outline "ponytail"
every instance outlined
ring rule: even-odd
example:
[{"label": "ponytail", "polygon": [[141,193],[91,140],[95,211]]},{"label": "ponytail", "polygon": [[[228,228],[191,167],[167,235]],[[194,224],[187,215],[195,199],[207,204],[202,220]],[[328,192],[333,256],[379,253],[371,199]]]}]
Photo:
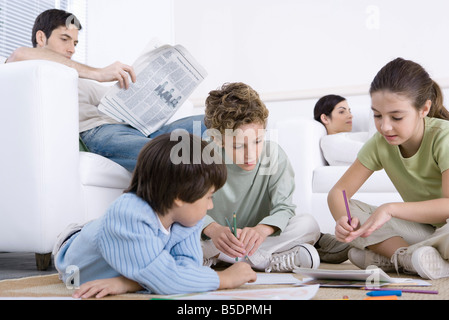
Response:
[{"label": "ponytail", "polygon": [[449,111],[444,107],[443,102],[443,96],[442,91],[439,85],[434,81],[433,82],[433,96],[431,100],[432,101],[432,105],[430,110],[428,114],[429,117],[440,118],[440,119],[449,120]]}]

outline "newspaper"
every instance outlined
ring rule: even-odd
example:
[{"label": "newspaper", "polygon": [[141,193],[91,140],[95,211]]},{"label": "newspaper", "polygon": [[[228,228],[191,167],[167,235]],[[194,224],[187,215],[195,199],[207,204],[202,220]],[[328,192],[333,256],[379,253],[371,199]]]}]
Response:
[{"label": "newspaper", "polygon": [[100,101],[99,110],[120,122],[125,122],[139,130],[147,136],[156,131],[167,122],[204,79],[208,75],[205,70],[182,45],[165,45],[159,46],[157,39],[152,39],[133,65],[138,80],[131,84],[127,90],[120,88],[118,83],[113,86]]}]

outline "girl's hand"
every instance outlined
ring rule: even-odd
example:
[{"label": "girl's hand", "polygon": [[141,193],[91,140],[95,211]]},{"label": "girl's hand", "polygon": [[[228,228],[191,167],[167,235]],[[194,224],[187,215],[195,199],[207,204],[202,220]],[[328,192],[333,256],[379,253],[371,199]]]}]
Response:
[{"label": "girl's hand", "polygon": [[338,220],[337,221],[335,229],[335,236],[338,241],[346,243],[351,241],[355,239],[354,237],[353,239],[353,233],[359,226],[359,220],[357,217],[353,217],[350,225],[347,216],[343,216]]},{"label": "girl's hand", "polygon": [[377,208],[360,228],[352,233],[350,238],[354,239],[358,237],[369,237],[372,233],[380,228],[388,221],[392,218],[391,210],[392,208],[392,204],[383,204]]}]

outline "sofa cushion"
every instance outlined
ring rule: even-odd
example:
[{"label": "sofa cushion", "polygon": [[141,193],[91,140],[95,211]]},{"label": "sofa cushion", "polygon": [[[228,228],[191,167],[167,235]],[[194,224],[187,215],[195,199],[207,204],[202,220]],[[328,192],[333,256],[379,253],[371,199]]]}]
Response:
[{"label": "sofa cushion", "polygon": [[[322,166],[317,168],[313,171],[312,188],[312,192],[317,193],[328,193],[335,184],[345,172],[349,168],[346,166]],[[391,181],[388,177],[384,170],[374,172],[372,176],[366,181],[358,191],[360,193],[378,192],[382,193],[389,192],[397,192],[394,186]]]},{"label": "sofa cushion", "polygon": [[131,180],[132,174],[123,167],[116,163],[102,156],[89,152],[80,152],[80,176],[82,185],[108,188],[125,189],[128,187]]}]

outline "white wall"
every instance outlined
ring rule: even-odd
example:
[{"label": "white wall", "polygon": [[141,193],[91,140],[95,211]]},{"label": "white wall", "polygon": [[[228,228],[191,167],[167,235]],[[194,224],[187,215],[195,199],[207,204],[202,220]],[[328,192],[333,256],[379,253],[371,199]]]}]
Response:
[{"label": "white wall", "polygon": [[172,43],[174,38],[173,19],[173,0],[88,0],[88,12],[87,16],[88,24],[88,43],[89,47],[88,52],[87,63],[92,66],[101,67],[106,66],[118,60],[128,64],[132,64],[144,47],[154,36],[167,43]]},{"label": "white wall", "polygon": [[175,41],[184,44],[204,65],[210,75],[196,93],[201,96],[226,81],[246,81],[261,93],[271,92],[334,87],[350,85],[369,84],[379,69],[393,58],[400,56],[420,62],[436,78],[449,77],[449,43],[446,39],[449,29],[449,2],[444,0],[322,0],[318,1],[302,0],[233,0],[221,1],[199,0],[175,0]]},{"label": "white wall", "polygon": [[310,98],[322,93],[317,89],[356,85],[356,95],[365,90],[378,70],[387,62],[398,56],[417,61],[424,66],[435,80],[449,79],[449,43],[446,39],[449,31],[449,0],[318,0],[225,0],[163,0],[89,0],[89,49],[88,64],[101,66],[119,60],[131,63],[152,35],[172,44],[177,43],[183,44],[208,71],[209,76],[192,95],[192,99],[201,101],[209,91],[228,81],[243,81],[251,85],[261,94],[301,90],[311,90]]}]

